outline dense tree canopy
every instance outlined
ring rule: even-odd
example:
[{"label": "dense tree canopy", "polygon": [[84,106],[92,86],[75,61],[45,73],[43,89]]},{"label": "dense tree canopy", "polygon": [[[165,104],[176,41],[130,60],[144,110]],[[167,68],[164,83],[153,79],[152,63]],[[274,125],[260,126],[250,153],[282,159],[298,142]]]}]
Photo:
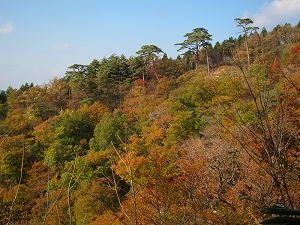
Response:
[{"label": "dense tree canopy", "polygon": [[[278,221],[298,220],[300,205],[299,193],[300,161],[299,117],[300,113],[300,26],[279,25],[269,32],[263,28],[260,34],[251,25],[252,19],[235,19],[243,34],[236,38],[231,37],[211,47],[211,36],[206,28],[197,28],[183,36],[187,39],[177,44],[185,53],[173,60],[156,45],[143,45],[136,55],[128,57],[113,54],[100,60],[95,59],[88,65],[77,63],[70,66],[63,78],[53,78],[48,84],[36,85],[25,83],[18,89],[9,88],[0,92],[0,224],[125,224],[129,225],[154,224],[257,224]],[[269,213],[275,213],[287,215],[273,218]]]}]

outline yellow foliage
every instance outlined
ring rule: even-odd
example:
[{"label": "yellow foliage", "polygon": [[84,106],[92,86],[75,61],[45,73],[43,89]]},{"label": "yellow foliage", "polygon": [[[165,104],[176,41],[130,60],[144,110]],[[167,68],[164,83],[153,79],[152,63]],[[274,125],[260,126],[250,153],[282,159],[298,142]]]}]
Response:
[{"label": "yellow foliage", "polygon": [[120,221],[119,217],[118,217],[111,211],[106,211],[104,214],[100,215],[98,215],[96,219],[90,224],[93,225],[123,225],[125,224],[121,221]]},{"label": "yellow foliage", "polygon": [[140,166],[144,161],[144,156],[138,156],[136,152],[134,151],[129,151],[131,152],[122,153],[124,154],[120,155],[119,160],[117,163],[117,164],[112,165],[112,170],[114,170],[116,174],[120,176],[121,178],[125,180],[129,183],[133,180],[137,178],[136,175],[137,171]]},{"label": "yellow foliage", "polygon": [[93,165],[95,166],[100,165],[104,162],[113,157],[113,151],[109,149],[108,149],[104,151],[94,152],[89,152],[87,155],[87,160],[88,164]]},{"label": "yellow foliage", "polygon": [[82,105],[79,110],[80,111],[88,114],[92,121],[95,126],[99,121],[100,121],[104,114],[110,112],[110,110],[105,106],[98,102],[94,102],[93,104],[89,106],[87,105]]}]

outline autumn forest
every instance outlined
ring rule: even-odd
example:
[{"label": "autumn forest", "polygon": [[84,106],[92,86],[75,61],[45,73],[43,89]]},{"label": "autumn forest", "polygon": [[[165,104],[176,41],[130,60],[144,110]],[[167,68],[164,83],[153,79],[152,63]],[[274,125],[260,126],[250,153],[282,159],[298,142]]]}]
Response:
[{"label": "autumn forest", "polygon": [[[69,65],[63,78],[54,78],[46,84],[40,85],[25,82],[18,90],[10,87],[0,93],[0,224],[45,224],[61,225],[65,224],[118,225],[184,225],[211,224],[215,225],[268,224],[275,219],[297,220],[300,208],[300,24],[293,26],[289,24],[279,25],[268,31],[264,28],[252,27],[253,20],[236,18],[238,36],[212,45],[213,34],[204,28],[195,28],[173,44],[179,48],[177,59],[171,58],[157,45],[143,45],[134,56],[114,55],[99,60],[95,59],[88,65],[78,64]],[[294,213],[292,217],[280,217],[267,211],[274,208],[279,210],[284,209]]]}]

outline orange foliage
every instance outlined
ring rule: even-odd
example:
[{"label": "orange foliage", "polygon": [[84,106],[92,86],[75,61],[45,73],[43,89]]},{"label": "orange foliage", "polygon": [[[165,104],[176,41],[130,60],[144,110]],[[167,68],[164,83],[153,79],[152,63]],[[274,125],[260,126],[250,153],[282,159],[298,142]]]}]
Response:
[{"label": "orange foliage", "polygon": [[79,111],[83,112],[88,114],[91,119],[94,126],[100,121],[104,114],[110,112],[110,110],[105,106],[98,102],[94,102],[92,105],[88,106],[89,105],[84,105],[80,107]]},{"label": "orange foliage", "polygon": [[52,131],[52,126],[55,122],[57,118],[58,117],[51,117],[51,118],[45,121],[34,128],[33,134],[35,138],[36,144],[40,144],[42,146],[46,148],[49,144],[54,133],[53,129]]},{"label": "orange foliage", "polygon": [[295,47],[291,49],[291,53],[294,54],[298,53],[299,51],[300,53],[300,44]]},{"label": "orange foliage", "polygon": [[135,174],[140,166],[144,161],[144,157],[142,156],[138,156],[137,152],[133,151],[129,151],[131,152],[127,152],[121,155],[117,164],[112,165],[112,169],[116,174],[129,183],[133,180],[136,180]]},{"label": "orange foliage", "polygon": [[126,100],[125,101],[121,107],[120,110],[121,111],[125,114],[129,122],[133,122],[137,121],[139,116],[138,115],[138,110],[141,105],[145,102],[145,97],[143,96],[137,96],[139,97],[130,98]]},{"label": "orange foliage", "polygon": [[271,62],[271,63],[269,67],[269,74],[268,72],[269,77],[272,82],[272,83],[277,82],[278,82],[279,79],[281,74],[282,74],[282,69],[281,64],[277,58],[275,59]]},{"label": "orange foliage", "polygon": [[88,143],[86,139],[84,138],[79,141],[80,143],[80,145],[87,145]]},{"label": "orange foliage", "polygon": [[145,87],[146,83],[145,81],[141,79],[136,79],[138,80],[135,80],[132,88],[134,89],[138,87]]},{"label": "orange foliage", "polygon": [[105,213],[101,215],[98,215],[96,219],[90,224],[92,225],[122,225],[125,223],[121,221],[120,221],[118,217],[111,211],[105,211]]},{"label": "orange foliage", "polygon": [[290,50],[290,54],[287,60],[287,64],[289,65],[290,64],[294,64],[299,66],[300,62],[300,44],[298,44],[298,45]]}]

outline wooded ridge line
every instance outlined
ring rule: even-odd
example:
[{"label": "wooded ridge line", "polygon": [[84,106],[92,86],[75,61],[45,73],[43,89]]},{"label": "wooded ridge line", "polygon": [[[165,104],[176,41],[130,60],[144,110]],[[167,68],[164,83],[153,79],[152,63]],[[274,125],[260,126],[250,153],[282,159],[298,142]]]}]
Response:
[{"label": "wooded ridge line", "polygon": [[204,28],[196,28],[183,36],[183,41],[176,44],[183,53],[175,59],[170,58],[157,45],[143,45],[135,57],[112,55],[101,60],[94,59],[89,65],[75,64],[69,66],[63,79],[55,78],[40,86],[25,82],[18,90],[10,87],[0,93],[0,224],[118,224],[122,225],[163,224],[292,224],[298,223],[300,204],[300,163],[299,159],[300,153],[300,23],[294,27],[289,24],[279,25],[269,32],[264,28],[259,31],[250,19],[235,18],[236,25],[242,32],[238,38],[231,38],[211,46],[212,35]]}]

